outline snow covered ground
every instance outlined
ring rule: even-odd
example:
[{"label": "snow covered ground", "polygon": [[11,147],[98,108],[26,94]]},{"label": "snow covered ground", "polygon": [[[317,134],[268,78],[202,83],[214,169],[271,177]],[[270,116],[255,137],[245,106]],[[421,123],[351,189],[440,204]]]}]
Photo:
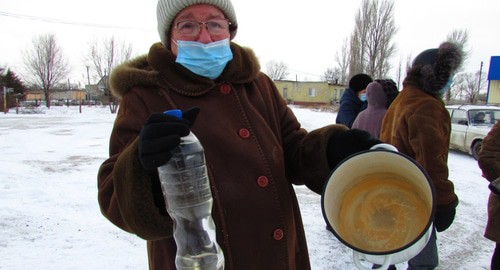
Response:
[{"label": "snow covered ground", "polygon": [[[136,270],[147,269],[147,259],[145,241],[114,226],[101,215],[97,202],[96,176],[99,165],[107,157],[109,136],[115,116],[105,107],[83,107],[80,114],[77,107],[53,107],[42,114],[15,114],[15,110],[0,116],[0,269],[13,270],[37,269],[42,270],[67,269],[78,270],[100,269],[113,270],[132,269]],[[475,160],[470,156],[457,152],[449,152],[450,178],[454,181],[460,201],[455,221],[450,229],[438,235],[441,264],[440,269],[489,269],[489,260],[495,244],[482,237],[486,221],[486,208],[489,191]],[[320,205],[320,196],[311,192],[304,187],[296,187],[303,217],[313,270],[355,269],[352,259],[352,251],[340,243],[330,232],[326,231]],[[298,108],[292,108],[304,127],[309,130],[335,122],[335,114]],[[397,269],[406,269],[405,264],[400,264]]]}]

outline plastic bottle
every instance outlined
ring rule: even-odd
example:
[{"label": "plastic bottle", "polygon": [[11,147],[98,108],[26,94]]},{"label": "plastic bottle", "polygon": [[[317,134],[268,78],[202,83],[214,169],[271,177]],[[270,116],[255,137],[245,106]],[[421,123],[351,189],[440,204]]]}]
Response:
[{"label": "plastic bottle", "polygon": [[[165,165],[158,167],[159,176],[168,212],[174,222],[174,237],[177,247],[177,251],[175,263],[178,270],[185,269],[193,270],[195,269],[220,270],[224,269],[224,258],[223,253],[216,241],[215,234],[215,225],[211,216],[211,211],[213,202],[205,160],[204,151],[202,146],[194,134],[190,133],[187,137],[182,137],[180,145],[172,151],[172,157]],[[164,112],[181,119],[182,111],[173,110]]]}]

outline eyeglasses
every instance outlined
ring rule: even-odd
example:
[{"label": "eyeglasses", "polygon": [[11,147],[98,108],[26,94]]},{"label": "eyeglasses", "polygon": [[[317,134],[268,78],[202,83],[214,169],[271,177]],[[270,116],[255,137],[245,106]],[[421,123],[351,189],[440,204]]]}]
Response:
[{"label": "eyeglasses", "polygon": [[201,30],[201,25],[204,25],[209,33],[209,34],[214,35],[219,35],[226,34],[230,24],[232,24],[226,19],[217,19],[211,20],[205,22],[189,21],[184,21],[180,22],[175,25],[176,30],[183,36],[192,37],[198,36]]}]

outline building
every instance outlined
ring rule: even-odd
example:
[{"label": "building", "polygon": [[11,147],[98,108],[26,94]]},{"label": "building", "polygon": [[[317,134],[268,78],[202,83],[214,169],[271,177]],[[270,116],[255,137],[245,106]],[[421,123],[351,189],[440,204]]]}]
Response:
[{"label": "building", "polygon": [[97,84],[93,85],[85,85],[86,96],[85,99],[86,101],[90,101],[94,103],[100,103],[105,97],[106,92],[107,88],[108,76],[106,75],[101,78]]},{"label": "building", "polygon": [[289,104],[302,105],[329,105],[338,103],[343,92],[346,89],[346,85],[333,84],[325,81],[319,82],[306,82],[287,80],[278,80],[274,82],[281,95],[286,99]]},{"label": "building", "polygon": [[492,56],[490,62],[490,66],[488,74],[488,89],[486,99],[486,103],[489,104],[500,104],[500,56]]},{"label": "building", "polygon": [[[76,105],[85,99],[85,91],[81,90],[73,89],[69,90],[55,89],[50,92],[51,104],[56,105],[62,105],[71,104]],[[37,105],[45,101],[45,93],[41,90],[28,90],[25,95],[24,102],[22,103],[32,104]]]},{"label": "building", "polygon": [[[105,98],[106,90],[106,83],[108,79],[108,76],[104,76],[97,84],[93,85],[85,85],[85,90],[71,89],[65,89],[66,85],[59,85],[54,88],[50,93],[50,97],[51,101],[54,105],[64,105],[68,104],[77,105],[81,103],[94,105],[101,104]],[[38,104],[43,101],[45,103],[45,96],[43,90],[31,90],[26,93],[25,103],[34,104]]]},{"label": "building", "polygon": [[43,91],[39,90],[28,90],[25,95],[25,101],[31,102],[42,101],[40,100],[45,100],[45,97]]}]

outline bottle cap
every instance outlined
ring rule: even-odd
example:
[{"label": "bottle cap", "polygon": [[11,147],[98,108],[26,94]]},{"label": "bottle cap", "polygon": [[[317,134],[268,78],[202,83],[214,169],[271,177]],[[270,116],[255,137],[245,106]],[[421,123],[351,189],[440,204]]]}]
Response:
[{"label": "bottle cap", "polygon": [[182,115],[183,115],[182,111],[177,109],[173,109],[175,110],[168,110],[164,112],[164,114],[172,116],[177,118],[178,119],[182,119]]}]

